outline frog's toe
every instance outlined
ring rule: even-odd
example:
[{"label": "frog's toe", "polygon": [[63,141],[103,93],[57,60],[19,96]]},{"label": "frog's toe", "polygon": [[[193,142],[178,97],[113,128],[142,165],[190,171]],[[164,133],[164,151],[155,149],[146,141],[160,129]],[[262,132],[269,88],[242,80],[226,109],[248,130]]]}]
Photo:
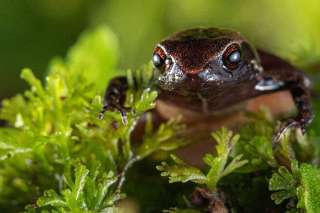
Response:
[{"label": "frog's toe", "polygon": [[275,148],[279,143],[281,139],[288,130],[294,128],[300,128],[303,134],[305,131],[305,126],[300,124],[300,122],[293,118],[291,118],[286,121],[282,123],[273,136],[272,141],[273,148]]},{"label": "frog's toe", "polygon": [[122,121],[122,122],[125,126],[128,122],[127,116],[127,112],[131,109],[130,108],[123,106],[122,106],[118,104],[105,104],[100,112],[98,116],[99,119],[103,119],[104,117],[105,112],[110,111],[116,111],[120,112]]}]

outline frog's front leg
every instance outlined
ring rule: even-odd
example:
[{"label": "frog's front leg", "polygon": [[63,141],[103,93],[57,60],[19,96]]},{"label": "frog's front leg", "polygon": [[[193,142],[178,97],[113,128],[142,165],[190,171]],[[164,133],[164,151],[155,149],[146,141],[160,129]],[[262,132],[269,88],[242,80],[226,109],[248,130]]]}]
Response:
[{"label": "frog's front leg", "polygon": [[259,76],[261,79],[256,88],[259,90],[259,85],[261,90],[263,89],[276,91],[277,90],[289,90],[292,96],[294,102],[299,113],[294,117],[289,118],[282,123],[279,128],[276,132],[273,138],[273,143],[276,144],[280,139],[283,134],[290,128],[300,128],[303,134],[305,133],[307,127],[311,122],[314,117],[311,104],[310,85],[310,81],[304,73],[298,70],[286,62],[274,56],[270,55],[266,53],[262,53],[261,56],[262,61],[262,65],[264,69]]},{"label": "frog's front leg", "polygon": [[122,117],[122,121],[125,125],[127,122],[127,117],[126,113],[128,110],[128,108],[124,106],[124,105],[126,98],[126,93],[129,87],[128,84],[127,78],[124,76],[120,76],[114,78],[110,81],[105,93],[104,100],[104,105],[99,115],[99,118],[103,118],[105,112],[108,111],[120,111]]},{"label": "frog's front leg", "polygon": [[286,81],[284,86],[289,89],[295,104],[298,111],[298,114],[294,117],[288,119],[281,124],[273,139],[274,142],[278,142],[283,134],[290,128],[299,128],[303,134],[306,132],[306,128],[312,121],[314,115],[312,110],[311,103],[311,99],[310,92],[308,86],[309,79],[306,78],[303,73],[299,72],[294,73],[296,79],[292,79],[292,81]]}]

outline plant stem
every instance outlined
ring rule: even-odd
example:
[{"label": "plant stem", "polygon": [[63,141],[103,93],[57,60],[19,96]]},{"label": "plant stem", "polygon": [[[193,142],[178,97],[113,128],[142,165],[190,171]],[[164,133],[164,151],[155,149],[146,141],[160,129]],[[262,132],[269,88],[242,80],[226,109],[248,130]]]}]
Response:
[{"label": "plant stem", "polygon": [[119,174],[119,179],[117,185],[116,190],[120,192],[122,187],[125,180],[125,176],[127,171],[133,164],[139,160],[139,158],[135,156],[133,157],[131,157],[124,166]]}]

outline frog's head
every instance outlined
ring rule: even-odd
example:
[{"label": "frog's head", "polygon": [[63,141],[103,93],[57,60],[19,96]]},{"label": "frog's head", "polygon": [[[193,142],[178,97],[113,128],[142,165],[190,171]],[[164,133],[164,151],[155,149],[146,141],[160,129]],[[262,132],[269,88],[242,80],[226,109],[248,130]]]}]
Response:
[{"label": "frog's head", "polygon": [[257,54],[253,47],[238,33],[233,31],[213,28],[205,28],[207,29],[198,28],[183,31],[173,35],[159,43],[156,47],[153,54],[153,63],[157,71],[159,71],[158,84],[162,91],[168,91],[185,96],[192,94],[201,93],[201,91],[209,91],[214,92],[214,89],[222,89],[231,91],[236,89],[235,84],[248,81],[254,78],[261,68]]}]

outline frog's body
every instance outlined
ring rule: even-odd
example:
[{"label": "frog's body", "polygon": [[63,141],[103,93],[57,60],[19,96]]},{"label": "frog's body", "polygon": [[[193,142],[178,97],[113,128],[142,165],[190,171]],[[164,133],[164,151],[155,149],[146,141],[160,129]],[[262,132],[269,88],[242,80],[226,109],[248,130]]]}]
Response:
[{"label": "frog's body", "polygon": [[[275,141],[289,127],[301,128],[304,133],[306,127],[311,121],[313,116],[311,108],[308,78],[301,72],[285,61],[275,56],[262,51],[257,51],[237,32],[212,28],[198,28],[179,32],[160,42],[154,50],[153,59],[157,76],[157,83],[159,91],[158,110],[161,115],[161,105],[176,112],[185,111],[191,116],[198,115],[203,118],[207,116],[218,115],[236,108],[243,102],[251,98],[284,90],[290,91],[293,100],[298,110],[298,115],[285,121],[276,134]],[[106,93],[104,110],[117,109],[125,116],[125,110],[123,106],[124,92],[127,86],[125,77],[118,77],[110,83]]]}]

